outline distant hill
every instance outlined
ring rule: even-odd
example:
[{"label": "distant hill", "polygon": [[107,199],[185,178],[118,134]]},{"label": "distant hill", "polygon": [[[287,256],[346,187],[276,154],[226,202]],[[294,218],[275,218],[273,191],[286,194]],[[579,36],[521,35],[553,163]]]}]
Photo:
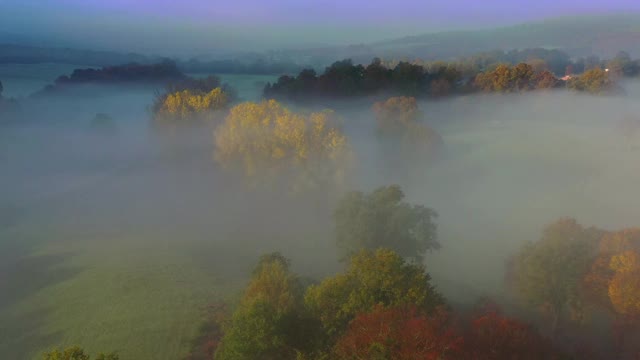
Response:
[{"label": "distant hill", "polygon": [[154,57],[150,57],[133,53],[124,54],[115,52],[73,49],[65,48],[49,48],[26,45],[6,44],[0,44],[0,64],[13,63],[27,64],[48,63],[73,64],[80,64],[90,66],[106,66],[119,64],[134,63],[148,64],[158,62],[160,58]]},{"label": "distant hill", "polygon": [[612,57],[620,50],[626,51],[634,57],[640,57],[640,14],[565,17],[499,28],[431,33],[381,41],[372,43],[320,48],[292,49],[281,52],[281,56],[288,56],[291,61],[318,64],[329,64],[338,59],[351,58],[357,63],[367,63],[374,57],[381,57],[387,59],[400,59],[447,60],[493,50],[506,50],[532,48],[547,48],[560,49],[574,57],[584,57],[594,55],[606,58]]},{"label": "distant hill", "polygon": [[566,17],[531,23],[485,30],[448,32],[419,35],[378,42],[367,45],[375,52],[398,52],[408,55],[437,58],[463,56],[483,51],[498,49],[504,50],[541,47],[561,49],[573,56],[586,56],[595,55],[609,58],[622,49],[634,56],[640,55],[640,14],[624,15]]}]

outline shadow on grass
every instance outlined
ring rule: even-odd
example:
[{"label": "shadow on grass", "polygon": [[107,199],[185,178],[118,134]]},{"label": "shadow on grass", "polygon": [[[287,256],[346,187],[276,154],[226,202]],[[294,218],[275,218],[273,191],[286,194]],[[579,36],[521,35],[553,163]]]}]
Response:
[{"label": "shadow on grass", "polygon": [[[36,295],[39,291],[72,278],[81,272],[80,268],[64,266],[72,253],[32,256],[20,256],[22,251],[7,252],[0,257],[1,264],[0,268],[0,359],[28,359],[34,355],[34,349],[41,349],[54,346],[60,341],[62,333],[46,333],[45,327],[49,308],[38,308],[34,310],[23,310],[21,305]],[[14,258],[5,256],[9,254],[18,256]]]}]

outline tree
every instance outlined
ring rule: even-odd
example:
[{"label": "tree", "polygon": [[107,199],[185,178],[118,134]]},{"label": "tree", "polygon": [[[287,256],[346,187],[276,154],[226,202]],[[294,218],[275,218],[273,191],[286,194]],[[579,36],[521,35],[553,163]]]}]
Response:
[{"label": "tree", "polygon": [[372,311],[357,315],[349,325],[344,335],[339,338],[334,348],[335,358],[344,360],[375,359],[402,360],[409,359],[432,360],[459,358],[459,351],[462,344],[462,338],[456,334],[451,325],[447,313],[441,309],[428,316],[411,306],[403,306],[388,308],[381,306],[375,306]]},{"label": "tree", "polygon": [[593,94],[601,94],[609,92],[613,89],[615,84],[610,78],[608,72],[600,68],[594,68],[583,73],[581,76],[572,78],[568,81],[567,86],[570,90],[582,92],[587,92]]},{"label": "tree", "polygon": [[601,232],[592,228],[584,228],[573,219],[569,218],[562,218],[547,226],[544,231],[542,238],[536,242],[527,244],[513,260],[513,287],[517,294],[529,305],[543,310],[551,317],[550,328],[553,335],[557,332],[559,323],[568,310],[577,315],[581,314],[582,302],[581,290],[582,280],[588,269],[596,243],[600,236]]},{"label": "tree", "polygon": [[532,84],[535,74],[532,66],[525,63],[520,63],[513,67],[507,64],[500,64],[493,70],[478,74],[475,79],[474,84],[478,89],[484,92],[496,92],[505,93],[526,91],[532,89]]},{"label": "tree", "polygon": [[276,101],[271,100],[258,103],[246,102],[232,108],[224,123],[215,130],[215,160],[226,168],[237,170],[254,184],[258,182],[284,184],[291,189],[296,190],[341,184],[350,155],[346,136],[337,127],[333,112],[328,110],[305,115],[292,112]]},{"label": "tree", "polygon": [[230,100],[226,93],[220,88],[216,88],[206,93],[187,89],[168,94],[166,96],[157,109],[155,115],[156,120],[164,122],[175,121],[186,121],[196,119],[210,120],[216,111],[225,109],[229,104]]},{"label": "tree", "polygon": [[547,71],[542,72],[538,73],[533,76],[533,81],[535,89],[552,89],[558,87],[559,81],[551,72]]},{"label": "tree", "polygon": [[591,302],[605,309],[614,311],[609,292],[610,285],[616,275],[616,270],[611,265],[614,257],[626,253],[630,251],[635,252],[640,251],[640,228],[630,228],[606,233],[601,238],[598,245],[597,254],[591,262],[589,270],[585,276],[584,283],[585,293]]},{"label": "tree", "polygon": [[630,250],[618,255],[613,256],[610,263],[611,269],[615,271],[615,274],[610,282],[608,291],[611,302],[616,312],[624,316],[636,317],[640,316],[640,255],[637,251]]},{"label": "tree", "polygon": [[289,269],[289,261],[278,253],[263,256],[254,270],[252,278],[244,293],[216,352],[216,359],[232,359],[236,360],[251,359],[279,360],[294,359],[297,351],[308,351],[318,336],[313,331],[320,328],[315,323],[304,315],[302,301],[302,287],[298,279]]},{"label": "tree", "polygon": [[4,89],[3,86],[2,82],[0,80],[0,99],[2,98],[2,94]]},{"label": "tree", "polygon": [[410,124],[416,123],[422,116],[421,112],[414,97],[392,97],[382,102],[376,102],[373,106],[373,110],[376,116],[378,133],[382,135],[403,136]]},{"label": "tree", "polygon": [[427,251],[440,248],[440,244],[436,241],[437,229],[434,221],[437,216],[435,211],[421,205],[413,205],[403,202],[404,194],[398,185],[393,185],[379,188],[368,194],[357,191],[347,193],[339,203],[334,213],[335,228],[337,243],[345,258],[364,249],[374,250],[378,248],[387,248],[395,251],[401,256],[421,262]]},{"label": "tree", "polygon": [[[55,349],[49,352],[46,352],[43,356],[43,360],[90,360],[91,356],[85,353],[85,352],[81,347],[77,346],[73,346],[67,348],[63,350],[59,349]],[[101,353],[96,356],[95,360],[119,360],[119,355],[116,353],[111,353],[107,354]]]},{"label": "tree", "polygon": [[385,154],[390,154],[400,149],[400,154],[398,154],[402,159],[389,158],[389,163],[401,163],[406,162],[408,156],[417,156],[423,159],[425,155],[435,157],[443,145],[442,137],[434,130],[430,127],[424,124],[419,122],[422,113],[418,106],[416,99],[412,97],[391,97],[385,101],[377,102],[373,105],[373,109],[377,122],[377,130],[378,136],[385,140],[389,141],[390,150],[385,149]]},{"label": "tree", "polygon": [[473,315],[464,334],[464,343],[462,355],[458,358],[472,360],[526,360],[551,359],[557,356],[549,340],[545,339],[531,326],[514,319],[506,317],[496,310],[487,310]]},{"label": "tree", "polygon": [[388,308],[407,305],[414,305],[419,313],[430,314],[439,306],[444,304],[443,298],[430,283],[431,278],[422,265],[406,263],[397,253],[387,249],[379,249],[374,251],[364,250],[353,256],[346,271],[331,278],[327,278],[319,284],[309,287],[305,295],[305,302],[313,315],[320,320],[324,329],[329,336],[335,336],[343,331],[347,326],[358,314],[373,311],[375,307]]},{"label": "tree", "polygon": [[392,71],[383,65],[379,58],[374,58],[370,65],[365,68],[363,75],[363,85],[364,91],[368,94],[373,94],[378,92],[389,88],[391,83],[391,79]]}]

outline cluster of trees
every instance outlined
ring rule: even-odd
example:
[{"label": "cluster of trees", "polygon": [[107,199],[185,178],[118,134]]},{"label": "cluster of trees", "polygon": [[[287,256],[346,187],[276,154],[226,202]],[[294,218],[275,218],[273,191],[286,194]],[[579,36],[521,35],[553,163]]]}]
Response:
[{"label": "cluster of trees", "polygon": [[164,82],[184,78],[185,76],[178,68],[175,62],[167,60],[156,64],[145,64],[131,63],[123,65],[102,67],[101,69],[75,69],[70,76],[61,76],[54,82],[58,85],[86,83],[109,83],[132,82]]},{"label": "cluster of trees", "polygon": [[175,62],[166,60],[159,63],[149,64],[130,63],[124,65],[108,66],[97,69],[90,68],[86,69],[75,69],[71,75],[64,75],[57,78],[54,83],[46,86],[40,91],[34,94],[34,96],[41,96],[55,93],[74,85],[87,84],[165,84],[182,80],[186,77],[178,68]]},{"label": "cluster of trees", "polygon": [[567,87],[572,90],[584,92],[588,92],[594,94],[600,94],[610,92],[615,89],[616,85],[609,73],[610,72],[599,68],[595,68],[585,72],[580,76],[571,78],[567,83]]},{"label": "cluster of trees", "polygon": [[[486,301],[467,309],[454,309],[431,283],[431,278],[422,264],[421,254],[425,244],[435,244],[435,226],[432,222],[432,214],[424,214],[424,208],[384,199],[402,192],[395,186],[375,190],[369,196],[358,193],[348,194],[336,211],[337,244],[350,243],[345,271],[318,282],[305,281],[292,272],[290,261],[278,253],[262,256],[234,312],[224,320],[214,359],[431,359],[435,360],[458,359],[498,360],[507,359],[636,359],[640,352],[640,229],[628,229],[610,232],[581,225],[571,218],[561,218],[546,227],[539,241],[528,243],[509,262],[507,277],[509,287],[531,310],[539,311],[544,325],[541,333],[532,325],[504,314],[496,304]],[[598,349],[565,341],[572,336],[569,324],[585,324],[597,311],[608,315],[614,337]],[[423,232],[414,228],[421,221],[428,222]],[[432,237],[415,237],[415,233],[431,233]]]},{"label": "cluster of trees", "polygon": [[[266,98],[284,98],[296,101],[305,101],[317,96],[335,98],[374,95],[384,92],[397,95],[438,97],[479,91],[490,92],[516,92],[537,89],[547,89],[567,86],[569,89],[597,94],[613,90],[613,80],[623,77],[634,77],[640,75],[640,60],[632,60],[628,53],[621,52],[614,58],[606,61],[595,57],[583,58],[572,61],[568,55],[558,50],[534,49],[526,49],[507,52],[500,51],[484,53],[471,57],[449,62],[437,61],[433,62],[417,61],[392,61],[384,62],[376,57],[368,66],[355,64],[350,60],[339,61],[326,68],[323,73],[318,75],[314,69],[304,69],[296,76],[281,76],[275,84],[267,84],[263,92]],[[572,77],[572,81],[566,82],[564,76]]]},{"label": "cluster of trees", "polygon": [[430,92],[432,88],[435,95],[446,95],[456,84],[461,79],[461,75],[455,68],[446,66],[433,72],[428,72],[421,66],[402,61],[393,68],[389,68],[383,65],[380,59],[376,58],[368,66],[356,65],[350,60],[339,61],[326,68],[323,74],[317,75],[315,70],[309,69],[302,70],[297,77],[285,76],[280,77],[276,83],[266,85],[264,92],[265,97],[274,97],[287,98],[293,100],[304,100],[317,96],[338,98],[368,95],[374,95],[382,92],[395,93],[410,96],[416,96]]},{"label": "cluster of trees", "polygon": [[[576,64],[570,60],[570,56],[566,53],[557,49],[533,48],[526,49],[516,49],[508,51],[498,50],[483,52],[470,56],[462,57],[448,63],[460,70],[465,77],[472,77],[476,74],[483,71],[490,70],[501,64],[516,65],[521,63],[525,63],[531,65],[537,73],[547,70],[558,75],[565,73],[567,67],[572,66],[576,67],[576,72],[582,72]],[[442,61],[424,61],[419,59],[410,62],[413,64],[419,65],[428,69],[443,63]],[[389,67],[393,67],[400,61],[396,60],[391,60],[384,63]],[[602,62],[597,58],[597,65]]]},{"label": "cluster of trees", "polygon": [[514,66],[506,65],[501,64],[491,71],[479,73],[475,78],[473,84],[475,88],[483,92],[507,93],[520,92],[541,89],[551,89],[561,86],[561,81],[556,78],[552,73],[546,70],[539,72],[535,72],[533,66],[525,63],[521,63]]},{"label": "cluster of trees", "polygon": [[586,228],[570,218],[562,218],[547,226],[540,241],[528,244],[511,260],[508,276],[510,288],[528,305],[549,319],[549,333],[554,337],[559,336],[564,327],[577,323],[583,323],[592,318],[605,319],[611,326],[614,337],[612,350],[615,354],[614,358],[634,358],[640,355],[640,349],[637,345],[640,338],[640,229],[635,228],[616,231],[605,231],[592,227]]},{"label": "cluster of trees", "polygon": [[289,260],[276,253],[263,256],[254,271],[251,280],[234,312],[224,324],[224,331],[214,357],[219,360],[266,359],[307,359],[328,360],[387,359],[391,360],[412,359],[440,360],[453,359],[560,359],[563,354],[531,326],[504,315],[497,308],[487,306],[477,307],[469,313],[454,312],[431,283],[431,278],[422,265],[407,262],[391,249],[361,250],[349,258],[349,263],[344,271],[309,286],[291,271]]}]

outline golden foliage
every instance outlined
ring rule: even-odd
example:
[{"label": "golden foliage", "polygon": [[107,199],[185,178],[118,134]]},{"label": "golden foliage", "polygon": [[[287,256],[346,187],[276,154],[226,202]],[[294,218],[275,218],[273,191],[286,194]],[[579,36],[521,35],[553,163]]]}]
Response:
[{"label": "golden foliage", "polygon": [[230,100],[226,93],[220,88],[216,88],[207,93],[188,90],[180,91],[166,95],[155,115],[157,119],[176,120],[186,120],[198,117],[201,118],[201,115],[210,115],[212,112],[226,108]]},{"label": "golden foliage", "polygon": [[627,251],[621,254],[613,256],[610,265],[612,269],[616,272],[609,285],[608,293],[612,304],[617,313],[624,315],[635,316],[640,315],[640,255],[634,251]]},{"label": "golden foliage", "polygon": [[215,160],[226,167],[235,167],[252,179],[270,180],[277,179],[285,182],[285,175],[293,177],[292,187],[296,188],[307,186],[314,187],[318,185],[339,181],[342,177],[349,154],[347,139],[333,123],[333,112],[329,110],[304,115],[292,112],[276,101],[270,100],[259,103],[246,102],[232,108],[224,123],[216,129],[214,136],[215,142]]}]

